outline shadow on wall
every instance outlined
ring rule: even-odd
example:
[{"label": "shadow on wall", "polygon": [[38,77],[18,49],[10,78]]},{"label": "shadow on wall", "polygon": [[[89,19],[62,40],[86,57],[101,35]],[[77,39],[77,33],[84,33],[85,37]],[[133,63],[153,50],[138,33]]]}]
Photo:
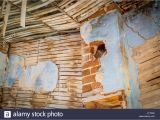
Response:
[{"label": "shadow on wall", "polygon": [[12,87],[13,83],[17,80],[19,81],[19,87],[28,90],[32,90],[38,92],[46,92],[53,91],[55,88],[57,84],[58,80],[58,69],[56,65],[53,62],[49,61],[39,62],[37,65],[33,66],[29,66],[25,67],[24,62],[24,58],[16,55],[11,55],[9,59],[8,70],[7,78],[5,86],[10,87]]}]

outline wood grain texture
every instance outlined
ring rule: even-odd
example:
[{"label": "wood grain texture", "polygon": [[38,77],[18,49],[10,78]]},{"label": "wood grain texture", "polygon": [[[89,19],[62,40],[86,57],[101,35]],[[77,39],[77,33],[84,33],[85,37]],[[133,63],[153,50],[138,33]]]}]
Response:
[{"label": "wood grain texture", "polygon": [[74,34],[70,35],[63,35],[36,40],[27,41],[15,43],[11,44],[10,53],[11,54],[13,54],[21,56],[25,58],[25,66],[30,65],[36,65],[38,62],[43,61],[50,60],[54,62],[58,67],[59,71],[59,77],[58,84],[56,88],[53,92],[45,93],[36,93],[33,91],[31,91],[18,87],[19,85],[18,80],[15,82],[12,88],[4,88],[4,91],[2,105],[3,108],[10,108],[8,107],[17,108],[82,108],[83,106],[81,98],[82,90],[82,81],[81,56],[81,38],[78,32]]},{"label": "wood grain texture", "polygon": [[26,17],[25,19],[26,15],[26,12],[27,0],[22,0],[21,14],[21,21],[20,25],[23,27],[25,27],[25,21]]},{"label": "wood grain texture", "polygon": [[160,39],[160,33],[157,33],[155,36],[147,40],[144,44],[133,49],[133,57],[138,64],[138,77],[140,85],[140,93],[141,91],[140,98],[141,103],[142,101],[143,108],[159,108],[160,104],[159,97],[160,99],[160,53],[159,55],[160,45],[159,43]]},{"label": "wood grain texture", "polygon": [[113,93],[111,93],[107,95],[103,95],[103,98],[95,100],[89,102],[85,102],[84,104],[85,108],[90,109],[123,109],[127,108],[127,103],[123,89],[122,91],[120,90],[121,91],[117,91]]}]

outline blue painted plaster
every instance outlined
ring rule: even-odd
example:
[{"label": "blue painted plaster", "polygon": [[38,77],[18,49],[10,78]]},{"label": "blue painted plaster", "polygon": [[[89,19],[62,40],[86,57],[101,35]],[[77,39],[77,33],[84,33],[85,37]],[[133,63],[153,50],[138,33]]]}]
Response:
[{"label": "blue painted plaster", "polygon": [[160,31],[160,2],[156,8],[154,7],[155,6],[146,8],[141,11],[137,12],[130,12],[124,15],[124,18],[128,26],[130,26],[132,28],[142,36],[147,39],[145,39],[141,38],[138,34],[134,32],[129,28],[125,25],[124,24],[124,28],[126,35],[127,40],[128,38],[128,42],[131,47],[136,47],[136,46],[144,44],[145,40],[146,40],[153,36]]},{"label": "blue painted plaster", "polygon": [[17,80],[19,80],[23,78],[23,68],[22,63],[23,65],[24,61],[23,57],[22,57],[15,55],[11,55],[9,58],[8,68],[7,66],[8,70],[7,68],[7,78],[5,84],[5,86],[10,87],[12,87],[13,83]]},{"label": "blue painted plaster", "polygon": [[6,70],[7,59],[7,55],[2,53],[1,51],[0,53],[0,86],[3,86],[3,82],[5,81],[6,77],[5,68]]},{"label": "blue painted plaster", "polygon": [[91,21],[89,21],[83,24],[83,26],[81,28],[80,32],[82,37],[85,41],[87,43],[92,42],[98,40],[104,40],[104,41],[106,40],[109,45],[109,43],[113,44],[117,44],[115,43],[118,42],[119,37],[119,33],[117,29],[118,28],[118,24],[117,24],[119,13],[115,11],[113,12],[112,12],[108,14],[97,18]]},{"label": "blue painted plaster", "polygon": [[26,73],[26,79],[24,82],[22,81],[23,84],[26,84],[22,86],[26,87],[31,88],[35,91],[44,91],[46,92],[53,91],[56,87],[58,80],[58,70],[57,65],[50,61],[45,61],[43,62],[39,62],[37,65],[33,66],[27,66]]},{"label": "blue painted plaster", "polygon": [[106,43],[105,45],[107,49],[107,55],[101,58],[101,72],[102,70],[104,77],[103,83],[103,91],[107,93],[108,93],[119,90],[124,89],[124,74],[121,69],[122,63],[123,65],[122,56],[120,50],[120,40],[118,22],[119,16],[120,14],[116,11],[115,11],[103,16],[98,18],[92,21],[89,21],[84,24],[81,28],[81,34],[83,38],[87,43],[99,40],[102,41],[104,41]]},{"label": "blue painted plaster", "polygon": [[[124,17],[123,17],[127,24],[129,26],[134,29],[135,32],[134,32],[124,24],[124,29],[125,35],[123,43],[125,44],[125,48],[127,53],[128,59],[129,71],[130,81],[129,79],[131,92],[130,95],[128,97],[128,107],[131,108],[141,108],[141,105],[138,99],[140,94],[138,78],[138,67],[137,65],[132,58],[132,48],[140,45],[144,44],[145,40],[149,39],[149,38],[154,36],[157,32],[160,32],[160,7],[158,3],[158,7],[155,8],[154,6],[146,8],[141,11],[138,12],[140,13],[135,12],[131,12],[124,15]],[[144,39],[138,35],[139,34],[145,38],[147,39]]]},{"label": "blue painted plaster", "polygon": [[[155,6],[146,8],[141,11],[137,12],[133,12],[133,11],[124,15],[125,16],[120,16],[118,12],[114,11],[110,13],[87,22],[81,27],[81,35],[86,43],[92,42],[97,40],[104,41],[108,52],[107,55],[101,58],[101,66],[102,64],[101,70],[104,74],[104,78],[103,82],[104,92],[112,92],[119,89],[125,89],[125,84],[126,84],[124,71],[122,70],[123,58],[120,48],[120,46],[125,48],[127,58],[128,62],[126,63],[128,67],[128,78],[130,90],[129,94],[127,94],[128,104],[128,108],[141,108],[141,105],[139,101],[139,97],[140,93],[138,77],[138,70],[137,65],[132,58],[132,48],[140,45],[144,44],[145,40],[153,36],[158,32],[160,32],[160,10],[159,3],[156,8],[154,7]],[[121,24],[118,22],[122,20]]]},{"label": "blue painted plaster", "polygon": [[57,84],[58,80],[58,69],[56,65],[53,62],[49,61],[40,62],[36,65],[33,66],[29,65],[25,67],[24,62],[24,58],[16,55],[11,55],[9,58],[9,60],[7,72],[7,78],[5,84],[5,86],[10,87],[12,87],[14,82],[17,80],[19,81],[19,87],[23,88],[24,89],[32,90],[38,92],[42,91],[45,92],[53,91],[55,88]]}]

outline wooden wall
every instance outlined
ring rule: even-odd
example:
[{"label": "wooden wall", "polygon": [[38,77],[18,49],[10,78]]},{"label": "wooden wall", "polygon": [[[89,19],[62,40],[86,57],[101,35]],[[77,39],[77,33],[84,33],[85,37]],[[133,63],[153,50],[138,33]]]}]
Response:
[{"label": "wooden wall", "polygon": [[82,72],[81,67],[82,69],[81,60],[81,39],[80,35],[75,33],[76,34],[68,35],[62,35],[38,40],[34,40],[15,43],[12,43],[10,49],[10,54],[15,54],[21,56],[25,58],[25,65],[34,65],[41,61],[50,60],[54,62],[58,67],[59,71],[59,77],[58,84],[56,88],[53,92],[47,93],[35,93],[34,91],[24,90],[23,89],[18,87],[18,81],[15,82],[12,88],[4,88],[3,91],[3,100],[2,107],[5,108],[9,107],[18,108],[81,108],[83,107],[81,95],[82,93]]},{"label": "wooden wall", "polygon": [[134,48],[134,52],[133,57],[138,64],[138,77],[140,84],[140,99],[144,108],[160,108],[160,33],[158,33],[158,34],[146,41],[145,44],[142,45],[138,47]]}]

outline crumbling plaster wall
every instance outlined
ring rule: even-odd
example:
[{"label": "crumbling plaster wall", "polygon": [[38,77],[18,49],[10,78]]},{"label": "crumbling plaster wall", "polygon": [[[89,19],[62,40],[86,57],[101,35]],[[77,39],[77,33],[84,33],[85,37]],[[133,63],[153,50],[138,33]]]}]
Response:
[{"label": "crumbling plaster wall", "polygon": [[7,78],[5,83],[5,87],[12,87],[16,80],[20,81],[19,82],[19,87],[28,90],[32,90],[38,92],[48,92],[53,91],[57,84],[58,78],[58,69],[56,65],[52,62],[50,61],[46,61],[40,62],[36,65],[32,65],[25,66],[25,61],[23,57],[15,55],[10,55],[9,60],[9,62],[7,68]]},{"label": "crumbling plaster wall", "polygon": [[1,52],[0,53],[0,87],[2,87],[4,82],[6,78],[6,73],[5,72],[7,64],[7,55]]},{"label": "crumbling plaster wall", "polygon": [[159,5],[158,3],[158,7],[152,6],[153,7],[144,8],[144,9],[137,12],[132,11],[122,16],[116,11],[113,11],[95,19],[87,22],[82,25],[81,30],[81,34],[85,42],[88,43],[99,40],[105,42],[106,47],[107,51],[107,55],[106,55],[100,59],[101,63],[101,72],[102,70],[104,76],[103,83],[103,91],[106,93],[121,89],[125,89],[128,101],[128,108],[141,108],[141,105],[139,101],[139,94],[140,94],[138,78],[138,71],[137,66],[133,59],[132,58],[132,48],[143,44],[145,40],[153,36],[159,31],[160,31],[160,22]]},{"label": "crumbling plaster wall", "polygon": [[[3,87],[3,93],[2,108],[64,108],[83,108],[82,99],[82,66],[81,61],[82,57],[81,50],[81,38],[79,33],[75,33],[73,34],[68,34],[49,37],[43,39],[26,41],[14,43],[10,44],[9,59],[8,64],[12,63],[20,67],[16,67],[10,70],[13,74],[13,78],[11,84],[7,86],[8,80],[5,87]],[[2,95],[0,94],[0,99]],[[1,90],[0,88],[0,92],[1,94]]]},{"label": "crumbling plaster wall", "polygon": [[6,80],[4,86],[7,87],[12,87],[13,83],[17,80],[19,80],[23,79],[23,70],[24,58],[16,55],[10,55],[9,58],[7,65],[7,67],[6,74],[7,72],[6,76]]},{"label": "crumbling plaster wall", "polygon": [[152,37],[157,33],[160,31],[160,13],[159,15],[160,9],[160,4],[158,3],[157,3],[152,6],[144,8],[135,12],[130,12],[124,15],[123,18],[125,22],[124,25],[125,38],[124,41],[126,52],[128,57],[128,61],[129,71],[130,80],[131,92],[129,97],[128,98],[128,103],[129,108],[137,108],[140,106],[141,106],[138,100],[139,98],[140,91],[139,90],[138,74],[138,70],[137,63],[135,63],[132,57],[132,48],[144,44],[145,40],[146,40]]},{"label": "crumbling plaster wall", "polygon": [[118,20],[120,15],[118,12],[114,11],[104,16],[98,18],[92,21],[89,21],[84,24],[81,28],[81,34],[83,38],[87,43],[95,41],[104,41],[105,45],[107,49],[107,55],[104,56],[100,59],[101,63],[101,70],[104,74],[103,86],[103,91],[108,93],[111,92],[122,89],[124,89],[124,73],[121,71],[123,62],[122,60],[122,56],[120,50],[120,36],[119,31]]}]

